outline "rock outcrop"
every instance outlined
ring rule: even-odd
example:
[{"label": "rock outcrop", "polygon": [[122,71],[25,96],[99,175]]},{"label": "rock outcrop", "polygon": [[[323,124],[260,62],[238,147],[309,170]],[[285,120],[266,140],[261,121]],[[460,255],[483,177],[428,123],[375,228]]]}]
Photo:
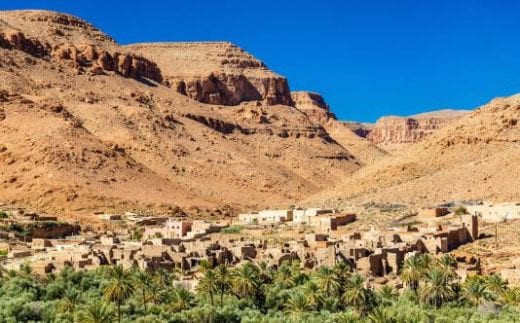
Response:
[{"label": "rock outcrop", "polygon": [[52,48],[52,57],[61,62],[67,62],[76,67],[86,68],[92,74],[98,75],[107,72],[115,72],[123,76],[141,80],[146,79],[161,83],[163,79],[161,71],[156,64],[149,60],[133,53],[122,53],[117,51],[111,52],[93,45],[86,45],[79,48],[73,45],[59,45]]},{"label": "rock outcrop", "polygon": [[292,105],[291,97],[287,80],[269,70],[263,63],[233,44],[226,42],[195,42],[187,43],[140,44],[125,46],[129,49],[151,59],[158,64],[162,71],[166,84],[180,93],[200,102],[211,104],[228,105],[237,105],[242,102],[251,101],[264,101],[269,105]]},{"label": "rock outcrop", "polygon": [[304,91],[291,92],[291,94],[296,108],[311,119],[315,123],[321,125],[327,132],[333,140],[341,145],[357,157],[359,161],[365,164],[372,163],[387,155],[385,151],[364,138],[362,138],[352,130],[349,124],[338,120],[335,115],[331,112],[329,106],[320,94]]},{"label": "rock outcrop", "polygon": [[387,145],[390,144],[407,144],[414,143],[428,136],[461,117],[467,112],[465,111],[461,112],[455,111],[451,113],[444,109],[442,112],[436,113],[435,112],[409,117],[388,116],[380,118],[375,124],[366,137],[371,141],[377,144]]},{"label": "rock outcrop", "polygon": [[62,63],[66,63],[72,66],[98,75],[106,72],[115,72],[123,76],[140,80],[145,79],[151,80],[160,83],[163,81],[160,69],[152,62],[140,56],[130,53],[113,52],[93,45],[86,45],[78,47],[73,44],[66,44],[52,45],[48,43],[43,43],[37,39],[32,39],[28,38],[20,31],[11,29],[3,30],[0,29],[0,47],[11,50],[18,50],[38,58],[50,58]]},{"label": "rock outcrop", "polygon": [[[218,210],[258,209],[270,205],[287,206],[348,176],[362,166],[354,154],[331,138],[325,127],[293,107],[286,79],[266,69],[264,64],[229,43],[164,44],[140,46],[121,46],[91,25],[71,16],[41,11],[0,12],[0,33],[3,41],[0,49],[0,202],[51,211],[61,213],[73,212],[147,210],[170,214],[181,208],[188,214],[224,214]],[[200,103],[188,97],[218,105]]]},{"label": "rock outcrop", "polygon": [[331,119],[336,119],[335,115],[331,112],[328,105],[320,94],[311,92],[303,91],[294,91],[296,92],[291,92],[291,96],[296,108],[310,117],[319,123],[327,122]]}]

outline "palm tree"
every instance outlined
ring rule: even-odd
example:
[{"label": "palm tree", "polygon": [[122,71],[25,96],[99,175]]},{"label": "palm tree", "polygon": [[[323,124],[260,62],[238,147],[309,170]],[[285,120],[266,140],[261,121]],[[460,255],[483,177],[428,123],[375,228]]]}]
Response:
[{"label": "palm tree", "polygon": [[410,287],[410,289],[416,292],[419,286],[420,281],[423,276],[423,264],[421,260],[418,255],[413,255],[405,260],[401,273],[400,277],[404,284]]},{"label": "palm tree", "polygon": [[174,312],[179,312],[181,311],[190,309],[195,303],[195,298],[193,294],[185,288],[183,287],[177,287],[174,291],[172,296],[171,307]]},{"label": "palm tree", "polygon": [[391,287],[387,285],[383,285],[377,292],[377,295],[380,301],[381,305],[388,306],[392,305],[398,296],[398,293]]},{"label": "palm tree", "polygon": [[283,263],[278,269],[275,273],[275,282],[281,286],[286,289],[291,288],[295,286],[295,283],[293,277],[293,273],[291,269],[287,264],[288,263]]},{"label": "palm tree", "polygon": [[291,293],[285,305],[286,310],[293,315],[297,315],[311,310],[313,308],[312,307],[305,295],[299,291],[296,291],[298,292]]},{"label": "palm tree", "polygon": [[345,285],[351,274],[351,267],[347,262],[341,261],[337,262],[335,266],[333,267],[333,271],[336,277],[337,283],[338,281],[339,287],[337,292],[340,296],[341,295],[343,294]]},{"label": "palm tree", "polygon": [[140,290],[145,313],[147,312],[147,296],[150,290],[152,285],[155,283],[153,277],[149,272],[141,270],[138,268],[136,268],[133,273],[133,277],[135,282],[135,286]]},{"label": "palm tree", "polygon": [[455,297],[455,293],[447,283],[447,279],[445,275],[445,271],[439,268],[433,268],[427,273],[426,278],[426,284],[419,289],[419,294],[422,301],[429,304],[434,305],[437,309],[444,303],[451,300]]},{"label": "palm tree", "polygon": [[504,292],[507,288],[508,283],[499,275],[495,274],[494,275],[488,276],[485,280],[485,284],[488,290],[491,292],[495,299],[498,299]]},{"label": "palm tree", "polygon": [[114,316],[115,316],[111,308],[107,304],[103,302],[98,300],[91,303],[80,311],[79,311],[75,321],[83,323],[109,323],[113,322]]},{"label": "palm tree", "polygon": [[365,279],[361,275],[356,273],[357,274],[353,274],[347,282],[343,296],[343,299],[346,304],[354,307],[361,316],[367,313],[372,304],[373,299],[372,298],[371,291],[365,287]]},{"label": "palm tree", "polygon": [[121,322],[121,306],[126,300],[132,296],[134,289],[132,282],[127,271],[123,269],[122,265],[118,265],[111,268],[109,272],[110,280],[108,284],[104,290],[104,296],[106,300],[114,302],[117,306],[118,318],[118,322]]},{"label": "palm tree", "polygon": [[519,287],[516,287],[512,288],[506,288],[501,295],[500,300],[503,303],[510,305],[516,305],[520,304],[520,289]]},{"label": "palm tree", "polygon": [[175,277],[174,273],[168,271],[163,268],[159,268],[159,269],[155,271],[154,275],[159,279],[161,285],[167,287],[171,287],[174,279],[175,279]]},{"label": "palm tree", "polygon": [[425,271],[429,270],[433,265],[435,261],[431,254],[427,253],[423,253],[417,256],[419,260],[421,268]]},{"label": "palm tree", "polygon": [[443,254],[437,261],[438,267],[444,271],[444,274],[447,280],[450,281],[458,279],[458,276],[455,270],[455,267],[457,263],[455,259],[452,255],[448,254]]},{"label": "palm tree", "polygon": [[387,309],[379,307],[377,307],[367,316],[368,322],[375,323],[392,323],[397,322],[396,320],[389,315]]},{"label": "palm tree", "polygon": [[467,278],[463,285],[463,289],[462,292],[464,297],[469,301],[476,306],[480,305],[483,301],[492,299],[483,278],[479,276],[475,276]]},{"label": "palm tree", "polygon": [[60,302],[60,310],[63,312],[73,314],[75,313],[76,308],[81,301],[82,299],[80,292],[79,292],[75,289],[74,289],[68,288],[70,289],[66,289]]},{"label": "palm tree", "polygon": [[224,295],[230,291],[232,287],[231,280],[231,273],[226,265],[219,265],[216,269],[215,273],[216,275],[216,288],[218,292],[220,295],[220,305],[222,308],[223,304],[223,299]]},{"label": "palm tree", "polygon": [[310,280],[304,284],[301,291],[305,296],[307,298],[308,302],[313,308],[318,309],[319,309],[320,305],[322,302],[323,297],[322,296],[322,292],[320,288],[317,284],[317,283],[312,280]]},{"label": "palm tree", "polygon": [[197,292],[209,295],[211,305],[214,306],[214,294],[217,293],[217,276],[215,271],[210,269],[204,273],[204,275],[199,281],[198,285],[196,286],[196,290]]},{"label": "palm tree", "polygon": [[249,298],[253,296],[257,293],[259,287],[258,276],[258,270],[256,266],[252,263],[248,262],[243,265],[235,270],[232,277],[232,283],[233,289],[238,296],[242,297]]},{"label": "palm tree", "polygon": [[151,302],[156,305],[162,303],[163,300],[165,295],[164,294],[164,290],[160,283],[157,279],[154,279],[152,283],[148,288],[148,292],[147,299],[148,302]]},{"label": "palm tree", "polygon": [[340,288],[340,284],[337,279],[337,276],[334,271],[330,268],[326,266],[321,266],[323,267],[319,267],[314,276],[313,279],[324,295],[328,297],[336,294]]}]

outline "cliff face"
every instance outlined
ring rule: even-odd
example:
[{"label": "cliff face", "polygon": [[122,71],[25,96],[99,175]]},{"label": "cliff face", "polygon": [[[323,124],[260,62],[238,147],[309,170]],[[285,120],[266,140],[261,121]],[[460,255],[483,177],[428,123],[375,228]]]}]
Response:
[{"label": "cliff face", "polygon": [[170,44],[121,46],[91,25],[71,16],[43,11],[0,11],[0,202],[21,206],[62,213],[101,210],[112,212],[141,209],[178,213],[182,210],[189,214],[229,214],[229,209],[260,208],[270,205],[287,206],[348,176],[360,167],[360,161],[343,145],[332,139],[324,126],[293,107],[286,80],[266,68],[261,62],[229,43]]},{"label": "cliff face", "polygon": [[135,52],[140,53],[158,63],[165,77],[165,84],[178,92],[202,103],[225,105],[237,105],[242,102],[251,101],[264,101],[269,105],[292,105],[291,97],[287,80],[269,70],[263,63],[233,44],[225,42],[194,42],[187,43],[140,44],[125,46]]},{"label": "cliff face", "polygon": [[291,93],[292,99],[294,103],[296,108],[307,115],[312,119],[319,123],[323,123],[328,121],[331,119],[336,119],[335,115],[331,113],[328,105],[320,94],[304,91],[296,91]]},{"label": "cliff face", "polygon": [[[400,153],[363,168],[344,180],[341,184],[322,192],[315,198],[310,200],[313,206],[320,202],[333,205],[350,205],[354,203],[396,203],[424,205],[432,205],[456,201],[469,200],[515,201],[520,197],[520,186],[518,180],[520,173],[520,151],[519,147],[520,133],[520,94],[506,98],[496,99],[481,107],[463,116],[444,125],[426,137]],[[438,121],[422,123],[428,131],[439,126]],[[417,130],[417,122],[411,122],[411,126],[406,124],[405,131]]]},{"label": "cliff face", "polygon": [[410,117],[402,117],[390,116],[380,118],[373,127],[367,134],[366,138],[377,144],[387,145],[388,144],[407,144],[414,143],[436,132],[455,120],[463,116],[466,112],[457,112],[449,113],[445,110],[441,113],[431,113]]},{"label": "cliff face", "polygon": [[333,140],[349,151],[358,158],[361,163],[365,164],[369,164],[387,155],[385,151],[373,144],[369,141],[353,131],[349,123],[342,122],[337,120],[335,115],[331,112],[329,106],[320,94],[303,91],[298,91],[291,94],[296,108],[311,119],[315,123],[321,125],[327,132]]},{"label": "cliff face", "polygon": [[[108,36],[103,38],[100,32],[96,32],[99,38],[105,41],[98,44],[94,39],[88,43],[78,44],[65,37],[56,40],[56,36],[65,35],[67,29],[74,28],[85,29],[91,31],[96,31],[93,27],[78,19],[65,15],[55,15],[45,12],[29,11],[26,17],[19,12],[13,12],[8,15],[1,15],[0,32],[0,47],[5,49],[22,51],[34,57],[52,61],[76,69],[79,74],[85,73],[98,75],[113,72],[121,75],[139,80],[147,80],[159,83],[163,81],[161,72],[155,63],[138,55],[116,48]],[[34,32],[36,26],[47,26],[51,24],[56,27],[47,31],[53,35],[44,35],[45,28],[42,29],[42,35]],[[25,27],[23,33],[18,27]],[[14,21],[14,25],[5,21]],[[27,29],[27,24],[33,27]]]}]

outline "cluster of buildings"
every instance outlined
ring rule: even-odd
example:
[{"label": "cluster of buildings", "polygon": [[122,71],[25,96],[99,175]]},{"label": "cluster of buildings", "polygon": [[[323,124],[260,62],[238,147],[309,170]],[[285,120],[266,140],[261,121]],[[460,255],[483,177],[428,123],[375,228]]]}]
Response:
[{"label": "cluster of buildings", "polygon": [[[351,267],[376,277],[382,277],[399,271],[408,256],[418,252],[444,253],[479,238],[478,216],[469,214],[459,217],[459,223],[420,227],[397,227],[359,232],[340,233],[336,230],[338,226],[354,221],[356,215],[320,209],[271,210],[239,215],[239,220],[247,228],[262,224],[304,225],[319,229],[307,234],[294,233],[294,238],[282,240],[260,235],[260,239],[248,234],[225,234],[220,232],[230,224],[197,220],[165,218],[137,222],[142,233],[140,240],[131,240],[128,233],[68,237],[64,239],[32,239],[29,245],[21,243],[3,246],[9,250],[3,266],[8,269],[15,269],[29,261],[35,272],[42,275],[61,270],[67,265],[79,269],[93,269],[100,266],[117,264],[127,268],[137,266],[144,270],[179,270],[187,274],[196,272],[203,262],[212,266],[220,264],[237,265],[245,261],[264,262],[269,266],[277,267],[286,261],[298,261],[303,268],[312,268],[323,265],[333,266],[340,261],[349,263]],[[464,269],[472,270],[470,266]]]},{"label": "cluster of buildings", "polygon": [[284,210],[265,210],[253,213],[239,214],[238,219],[240,223],[250,225],[259,224],[257,225],[279,224],[306,225],[315,228],[321,233],[329,233],[332,231],[336,231],[339,226],[343,226],[356,220],[356,214],[352,213],[337,212],[336,210],[315,208],[306,208],[308,209],[296,208],[298,209]]}]

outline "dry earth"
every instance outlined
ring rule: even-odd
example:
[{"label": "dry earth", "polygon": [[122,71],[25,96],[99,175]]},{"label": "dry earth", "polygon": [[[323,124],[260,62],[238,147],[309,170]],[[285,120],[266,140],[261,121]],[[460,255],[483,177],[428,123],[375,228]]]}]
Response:
[{"label": "dry earth", "polygon": [[225,214],[235,209],[288,205],[342,180],[364,164],[348,148],[336,142],[322,125],[294,107],[286,79],[272,72],[262,63],[242,50],[228,43],[186,43],[119,46],[108,36],[86,22],[71,16],[44,11],[0,11],[0,134],[0,202],[60,213],[75,212],[141,210],[151,209],[181,213]]}]

